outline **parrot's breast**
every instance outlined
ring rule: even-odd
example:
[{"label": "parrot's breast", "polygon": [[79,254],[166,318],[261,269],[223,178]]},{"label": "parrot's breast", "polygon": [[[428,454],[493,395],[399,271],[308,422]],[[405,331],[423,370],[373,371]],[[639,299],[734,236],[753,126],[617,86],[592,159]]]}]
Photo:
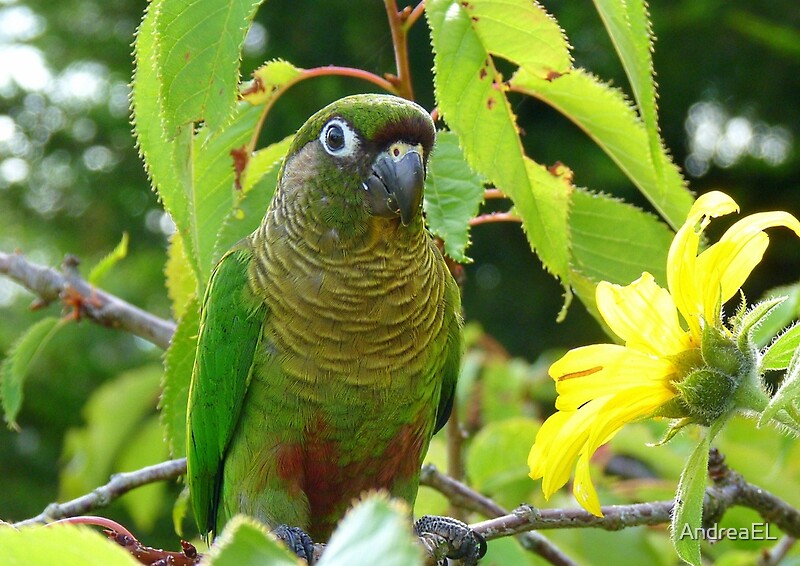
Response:
[{"label": "parrot's breast", "polygon": [[355,498],[368,489],[384,489],[412,504],[417,492],[420,467],[433,433],[440,393],[448,330],[445,326],[445,278],[450,276],[444,262],[420,224],[416,232],[386,220],[377,233],[369,234],[357,245],[330,245],[337,236],[326,229],[297,236],[302,229],[285,210],[254,235],[254,256],[250,276],[253,292],[262,297],[269,312],[257,354],[240,431],[232,449],[246,466],[231,472],[229,485],[245,486],[230,496],[231,509],[244,509],[272,524],[287,523],[305,528],[313,537],[324,540]]}]

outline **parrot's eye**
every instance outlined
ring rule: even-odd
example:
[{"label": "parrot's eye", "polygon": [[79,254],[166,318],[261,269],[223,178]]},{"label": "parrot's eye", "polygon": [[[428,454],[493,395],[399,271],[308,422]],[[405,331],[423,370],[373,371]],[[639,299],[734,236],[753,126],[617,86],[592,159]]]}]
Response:
[{"label": "parrot's eye", "polygon": [[356,134],[348,124],[343,120],[339,118],[334,118],[325,125],[320,135],[320,141],[327,152],[332,155],[338,157],[343,157],[351,155],[358,145],[358,140]]}]

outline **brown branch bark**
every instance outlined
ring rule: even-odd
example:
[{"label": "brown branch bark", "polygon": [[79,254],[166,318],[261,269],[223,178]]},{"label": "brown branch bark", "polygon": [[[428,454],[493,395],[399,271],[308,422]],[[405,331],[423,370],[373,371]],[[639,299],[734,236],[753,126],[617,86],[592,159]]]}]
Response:
[{"label": "brown branch bark", "polygon": [[[497,517],[509,514],[506,510],[491,499],[470,488],[452,477],[442,474],[433,465],[425,465],[421,471],[420,484],[433,488],[447,496],[453,506],[464,508],[491,517]],[[576,564],[544,536],[535,532],[528,532],[517,535],[518,539],[525,549],[542,557],[552,564],[562,566],[572,566]]]},{"label": "brown branch bark", "polygon": [[106,506],[113,500],[138,487],[155,482],[175,479],[186,473],[186,459],[182,458],[163,462],[134,471],[115,474],[108,483],[95,489],[90,493],[63,503],[53,503],[47,506],[43,512],[36,516],[13,524],[16,528],[25,526],[46,523],[68,517],[72,517],[85,514],[95,509]]},{"label": "brown branch bark", "polygon": [[35,294],[39,298],[34,306],[41,307],[59,300],[71,309],[76,318],[85,317],[100,325],[132,333],[164,349],[168,347],[175,328],[174,322],[160,318],[137,307],[115,296],[92,286],[79,275],[76,269],[78,262],[72,255],[65,258],[60,271],[31,263],[20,253],[8,254],[0,251],[0,272]]}]

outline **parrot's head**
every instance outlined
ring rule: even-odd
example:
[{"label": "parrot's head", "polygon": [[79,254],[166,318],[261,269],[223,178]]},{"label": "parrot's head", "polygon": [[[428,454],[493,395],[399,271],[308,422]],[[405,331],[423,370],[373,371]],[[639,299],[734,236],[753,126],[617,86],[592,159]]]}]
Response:
[{"label": "parrot's head", "polygon": [[349,228],[361,234],[371,225],[383,223],[421,226],[421,208],[428,156],[433,148],[436,131],[430,115],[416,103],[390,95],[366,94],[346,97],[327,106],[311,117],[296,134],[283,169],[279,191],[283,192],[282,198],[290,199],[292,191],[304,191],[302,198],[314,218],[337,229]]}]

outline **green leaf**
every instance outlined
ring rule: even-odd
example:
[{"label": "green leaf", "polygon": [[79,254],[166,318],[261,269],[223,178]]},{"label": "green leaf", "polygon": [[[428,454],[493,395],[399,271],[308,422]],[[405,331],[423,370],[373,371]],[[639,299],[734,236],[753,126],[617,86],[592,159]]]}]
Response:
[{"label": "green leaf", "polygon": [[525,0],[473,0],[469,2],[452,2],[448,10],[448,17],[453,15],[454,6],[458,6],[470,20],[471,24],[481,43],[492,54],[502,57],[539,76],[546,78],[563,72],[571,66],[568,43],[565,36],[555,19],[551,16],[538,4]]},{"label": "green leaf", "polygon": [[181,491],[175,501],[172,511],[172,517],[173,527],[177,535],[183,537],[185,532],[183,526],[185,520],[190,514],[190,491],[187,484]]},{"label": "green leaf", "polygon": [[253,72],[254,80],[241,91],[242,99],[252,104],[266,104],[274,98],[275,94],[293,82],[301,76],[303,70],[284,60],[276,59],[266,63]]},{"label": "green leaf", "polygon": [[449,131],[438,132],[436,146],[429,160],[424,202],[427,223],[432,233],[443,240],[446,254],[461,264],[472,261],[464,254],[469,243],[469,220],[475,216],[483,199],[484,189],[482,179],[470,169],[459,147],[457,136]]},{"label": "green leaf", "polygon": [[[550,77],[569,70],[569,56],[565,40],[559,26],[536,4],[523,0],[509,2],[433,0],[425,5],[434,49],[435,89],[439,107],[450,128],[458,135],[467,162],[490,182],[505,192],[514,202],[516,211],[521,217],[530,244],[548,270],[564,281],[568,280],[568,244],[567,211],[571,185],[568,175],[555,175],[525,156],[516,125],[516,119],[505,93],[506,87],[490,55],[496,55],[526,66],[530,72]],[[519,22],[535,22],[530,29],[521,28]],[[510,43],[505,40],[506,31],[514,39]]]},{"label": "green leaf", "polygon": [[650,155],[653,163],[659,187],[663,194],[667,191],[665,169],[670,163],[662,158],[666,156],[664,151],[658,125],[656,93],[652,58],[653,42],[652,31],[644,0],[595,0],[595,4],[618,54],[628,77],[648,138]]},{"label": "green leaf", "polygon": [[192,146],[192,182],[185,187],[189,198],[189,209],[191,221],[189,237],[193,240],[200,272],[200,294],[204,290],[214,265],[220,256],[215,252],[215,246],[219,232],[228,214],[233,210],[235,201],[234,168],[231,152],[244,146],[248,143],[261,115],[261,109],[242,102],[237,108],[233,121],[223,130],[213,135],[208,128],[204,127],[196,134]]},{"label": "green leaf", "polygon": [[522,417],[515,417],[502,420],[489,422],[475,436],[469,446],[467,454],[467,471],[473,488],[494,498],[502,505],[516,505],[521,501],[529,499],[534,486],[529,477],[530,470],[527,464],[527,459],[540,425],[533,419]]},{"label": "green leaf", "polygon": [[644,271],[650,272],[659,284],[666,287],[666,265],[668,250],[674,235],[668,227],[654,216],[617,199],[579,189],[573,193],[573,204],[569,218],[572,241],[572,269],[571,282],[582,301],[592,313],[596,315],[594,292],[597,283],[604,280],[623,285],[627,285],[641,276]]},{"label": "green leaf", "polygon": [[215,255],[220,257],[237,242],[251,233],[259,226],[266,212],[276,188],[283,156],[287,152],[293,136],[291,136],[254,153],[244,171],[242,190],[237,192],[233,211],[225,218],[218,237]]},{"label": "green leaf", "polygon": [[4,566],[51,566],[56,564],[62,566],[136,566],[141,564],[129,552],[97,531],[84,526],[58,525],[45,528],[37,527],[18,529],[8,527],[0,527],[0,552]]},{"label": "green leaf", "polygon": [[[125,472],[139,469],[162,462],[168,458],[168,451],[157,415],[153,415],[142,423],[133,433],[123,447],[115,467],[117,472]],[[138,530],[152,532],[163,507],[167,490],[167,482],[159,481],[142,486],[122,496],[119,500],[131,516]]]},{"label": "green leaf", "polygon": [[167,251],[167,259],[164,270],[167,293],[171,303],[172,316],[176,319],[180,319],[183,315],[192,298],[198,295],[198,284],[196,276],[190,265],[184,245],[184,239],[180,232],[176,231],[171,235]]},{"label": "green leaf", "polygon": [[752,332],[755,343],[762,347],[768,344],[785,328],[800,317],[800,282],[790,285],[774,288],[765,293],[761,300],[784,296],[787,299],[769,313]]},{"label": "green leaf", "polygon": [[139,150],[152,185],[165,209],[170,215],[178,231],[183,234],[187,257],[195,273],[199,277],[200,271],[194,246],[194,240],[187,237],[191,232],[188,195],[184,187],[190,184],[191,177],[188,157],[192,138],[192,127],[187,127],[171,139],[167,139],[162,120],[162,108],[159,93],[160,85],[158,80],[157,55],[156,13],[159,1],[148,3],[144,17],[136,33],[135,52],[135,68],[132,86],[131,102],[134,130]]},{"label": "green leaf", "polygon": [[149,365],[125,373],[95,389],[82,411],[85,426],[67,431],[64,443],[64,459],[66,463],[60,473],[60,498],[70,499],[89,492],[107,481],[110,474],[118,469],[119,459],[135,434],[154,412],[158,393],[161,370],[158,365]]},{"label": "green leaf", "polygon": [[239,202],[258,183],[268,174],[274,172],[278,169],[292,142],[294,135],[290,135],[283,139],[257,151],[249,158],[247,165],[242,173],[242,187]]},{"label": "green leaf", "polygon": [[199,325],[199,304],[196,297],[192,297],[179,321],[170,345],[165,355],[165,369],[161,386],[162,390],[159,406],[161,413],[161,423],[171,456],[175,458],[184,456],[186,451],[186,422],[188,395],[194,363]]},{"label": "green leaf", "polygon": [[23,385],[26,377],[31,367],[36,361],[43,350],[55,334],[64,324],[63,320],[53,317],[48,317],[34,324],[25,331],[10,348],[0,370],[2,401],[5,421],[11,429],[18,429],[16,418],[21,408],[23,399]]},{"label": "green leaf", "polygon": [[241,515],[237,515],[230,520],[205,557],[203,563],[212,566],[238,566],[250,564],[254,565],[259,564],[273,566],[299,566],[300,562],[288,549],[269,533],[265,526],[251,518]]},{"label": "green leaf", "polygon": [[[515,73],[510,82],[512,89],[540,99],[554,108],[577,125],[606,152],[673,228],[679,228],[687,216],[693,200],[678,169],[660,145],[656,161],[651,156],[648,131],[620,90],[603,83],[588,72],[578,69],[548,81],[521,69]],[[662,167],[664,180],[662,184],[658,167]]]},{"label": "green leaf", "polygon": [[797,407],[800,403],[800,349],[797,345],[800,340],[800,325],[793,326],[792,333],[795,346],[786,365],[786,374],[780,386],[770,400],[767,406],[763,411],[759,420],[759,427],[776,417],[778,411],[783,410],[796,422],[795,430],[800,424],[797,417]]},{"label": "green leaf", "polygon": [[673,234],[668,227],[654,216],[620,200],[601,194],[592,193],[584,190],[577,190],[573,193],[570,226],[572,234],[573,260],[572,267],[597,282],[604,280],[614,283],[626,285],[641,276],[644,271],[650,272],[659,284],[666,287],[666,261]]},{"label": "green leaf", "polygon": [[212,133],[227,124],[232,115],[237,97],[241,51],[248,29],[261,0],[153,0],[156,5],[157,63],[166,136],[170,140],[178,131],[180,126],[203,120]]},{"label": "green leaf", "polygon": [[380,557],[381,566],[422,566],[423,562],[420,548],[412,534],[410,526],[410,510],[398,500],[389,500],[386,496],[373,494],[357,504],[350,510],[332,535],[318,566],[370,566],[375,564],[375,556]]},{"label": "green leaf", "polygon": [[779,370],[786,369],[789,365],[792,358],[800,349],[800,323],[796,323],[776,338],[766,351],[761,362],[761,370]]},{"label": "green leaf", "polygon": [[127,232],[124,232],[118,245],[107,255],[96,264],[91,270],[88,277],[88,282],[92,285],[98,285],[100,281],[110,269],[127,256],[129,240]]},{"label": "green leaf", "polygon": [[671,536],[676,552],[681,559],[695,566],[701,566],[700,539],[695,533],[702,525],[702,515],[708,465],[708,454],[711,442],[723,424],[724,419],[718,421],[708,429],[704,430],[705,434],[690,456],[682,472],[675,498],[675,507],[673,513],[671,525]]}]

